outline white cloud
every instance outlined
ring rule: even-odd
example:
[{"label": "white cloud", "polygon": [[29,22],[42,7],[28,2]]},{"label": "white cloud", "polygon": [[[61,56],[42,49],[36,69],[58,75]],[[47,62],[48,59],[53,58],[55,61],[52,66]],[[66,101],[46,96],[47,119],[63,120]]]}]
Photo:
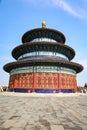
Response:
[{"label": "white cloud", "polygon": [[[73,4],[74,5],[70,5],[67,1],[66,3],[66,0],[52,0],[53,4],[58,7],[62,9],[72,15],[79,18],[87,18],[86,10],[87,12],[86,8],[83,8],[85,7],[78,4],[76,6],[74,1]],[[87,0],[83,1],[85,0],[82,0],[82,3],[87,2]],[[81,7],[80,8],[80,6],[81,6]]]},{"label": "white cloud", "polygon": [[37,5],[42,6],[49,6],[53,7],[51,6],[55,7],[56,5],[56,7],[61,9],[65,11],[71,15],[75,17],[80,18],[87,19],[87,12],[86,14],[87,10],[87,0],[80,0],[80,2],[74,1],[73,0],[71,4],[71,1],[67,0],[45,0],[47,1],[41,0],[36,0],[38,1],[34,0],[23,0],[23,1],[33,5],[35,6],[39,6]]},{"label": "white cloud", "polygon": [[74,16],[81,17],[69,4],[65,1],[63,0],[52,0],[53,4],[57,6],[66,11]]}]

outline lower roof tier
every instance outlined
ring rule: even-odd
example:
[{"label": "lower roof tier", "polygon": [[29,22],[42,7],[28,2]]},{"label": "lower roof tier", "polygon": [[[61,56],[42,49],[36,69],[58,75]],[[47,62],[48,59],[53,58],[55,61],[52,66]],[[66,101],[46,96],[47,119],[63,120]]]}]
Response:
[{"label": "lower roof tier", "polygon": [[51,43],[47,42],[40,42],[42,43],[38,42],[35,42],[31,43],[27,43],[23,45],[17,46],[17,47],[13,49],[12,54],[12,55],[16,60],[21,56],[24,54],[32,52],[43,51],[53,52],[57,52],[66,56],[66,58],[67,56],[69,60],[72,60],[74,58],[75,54],[74,48],[73,50],[70,46],[69,48],[69,46],[58,43],[50,42]]},{"label": "lower roof tier", "polygon": [[72,69],[76,71],[76,73],[78,73],[82,71],[83,70],[83,66],[77,63],[71,62],[64,60],[57,60],[53,59],[55,60],[49,60],[51,59],[47,60],[46,59],[44,60],[38,60],[34,59],[36,60],[31,60],[23,61],[13,62],[9,63],[4,66],[4,70],[9,73],[10,73],[11,70],[17,68],[21,67],[34,66],[39,66],[37,65],[41,66],[39,65],[44,66],[53,66],[64,67]]}]

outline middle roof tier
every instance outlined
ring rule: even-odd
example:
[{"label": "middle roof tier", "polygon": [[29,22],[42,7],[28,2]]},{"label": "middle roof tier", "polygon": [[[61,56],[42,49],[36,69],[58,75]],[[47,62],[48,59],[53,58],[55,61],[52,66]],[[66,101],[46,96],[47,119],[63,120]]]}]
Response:
[{"label": "middle roof tier", "polygon": [[12,56],[17,60],[18,60],[18,58],[25,54],[33,52],[38,52],[36,51],[43,52],[41,51],[46,52],[51,52],[58,53],[65,56],[70,60],[72,60],[74,58],[75,54],[74,48],[73,50],[72,48],[68,46],[57,42],[58,43],[54,42],[49,43],[51,42],[28,42],[30,43],[26,43],[16,47],[17,48],[14,48],[12,52]]}]

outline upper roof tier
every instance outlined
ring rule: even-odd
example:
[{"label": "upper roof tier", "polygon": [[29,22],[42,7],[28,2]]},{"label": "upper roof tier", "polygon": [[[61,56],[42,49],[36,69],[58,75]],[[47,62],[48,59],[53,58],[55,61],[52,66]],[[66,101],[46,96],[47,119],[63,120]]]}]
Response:
[{"label": "upper roof tier", "polygon": [[33,29],[29,31],[28,31],[25,33],[24,34],[22,37],[22,43],[25,43],[30,42],[38,38],[38,39],[43,38],[47,38],[52,40],[56,42],[60,42],[60,43],[64,44],[66,40],[65,36],[64,36],[62,32],[61,34],[61,32],[50,28],[46,28],[44,24],[43,23],[42,28],[39,28]]}]

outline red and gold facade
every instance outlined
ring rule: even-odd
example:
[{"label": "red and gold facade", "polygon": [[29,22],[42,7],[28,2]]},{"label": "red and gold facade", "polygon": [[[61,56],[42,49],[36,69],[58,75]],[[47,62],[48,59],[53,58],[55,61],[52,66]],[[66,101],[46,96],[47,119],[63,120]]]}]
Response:
[{"label": "red and gold facade", "polygon": [[58,90],[61,91],[61,90],[69,92],[69,90],[73,89],[72,90],[74,91],[75,90],[76,92],[77,88],[76,77],[68,74],[64,74],[50,73],[32,73],[28,74],[24,73],[26,74],[17,74],[10,76],[10,80],[9,84],[10,88],[14,90],[14,89],[18,88],[20,89],[29,88],[28,91],[33,92],[31,91],[35,91],[35,89],[39,89],[39,91],[46,88],[47,89],[51,92],[58,91]]},{"label": "red and gold facade", "polygon": [[42,23],[42,28],[39,28],[31,30],[25,33],[22,38],[22,42],[23,44],[13,49],[12,54],[12,56],[18,61],[10,63],[9,63],[4,66],[4,70],[10,73],[9,84],[9,90],[17,92],[30,92],[45,93],[49,93],[68,92],[72,92],[77,91],[77,85],[76,74],[82,71],[83,69],[83,67],[79,64],[70,61],[74,58],[75,54],[75,51],[70,47],[66,45],[65,44],[65,36],[60,32],[56,30],[47,28],[45,26],[45,22]]}]

